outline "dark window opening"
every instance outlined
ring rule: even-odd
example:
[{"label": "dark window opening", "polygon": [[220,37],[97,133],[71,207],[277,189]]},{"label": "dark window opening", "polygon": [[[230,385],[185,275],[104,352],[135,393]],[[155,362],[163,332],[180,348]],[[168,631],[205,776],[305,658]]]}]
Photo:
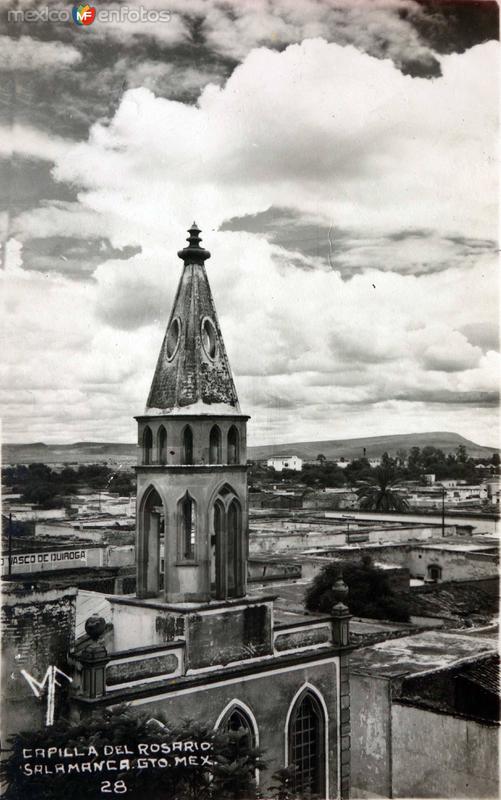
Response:
[{"label": "dark window opening", "polygon": [[147,465],[152,463],[152,459],[153,439],[151,429],[147,426],[144,431],[143,438],[143,463]]},{"label": "dark window opening", "polygon": [[185,560],[194,560],[195,556],[196,532],[196,511],[193,499],[188,494],[183,501],[182,506],[182,512],[183,556]]},{"label": "dark window opening", "polygon": [[234,708],[226,717],[221,726],[221,729],[227,732],[235,732],[241,734],[240,743],[246,749],[253,749],[256,745],[255,736],[253,727],[247,715],[244,711],[238,708]]},{"label": "dark window opening", "polygon": [[158,462],[161,464],[166,464],[167,460],[167,436],[165,428],[161,426],[158,433]]},{"label": "dark window opening", "polygon": [[183,438],[183,455],[182,464],[189,465],[193,464],[193,434],[189,425],[184,429]]},{"label": "dark window opening", "polygon": [[227,442],[228,446],[228,464],[238,464],[240,459],[239,454],[239,435],[237,430],[235,426],[233,426],[229,429]]},{"label": "dark window opening", "polygon": [[221,464],[221,432],[218,426],[216,425],[212,427],[210,432],[209,449],[209,464]]},{"label": "dark window opening", "polygon": [[435,582],[441,580],[442,576],[442,568],[438,565],[428,565],[428,575],[429,579]]},{"label": "dark window opening", "polygon": [[237,590],[238,574],[238,547],[240,510],[235,500],[233,500],[228,508],[227,525],[227,587],[229,596],[235,596]]}]

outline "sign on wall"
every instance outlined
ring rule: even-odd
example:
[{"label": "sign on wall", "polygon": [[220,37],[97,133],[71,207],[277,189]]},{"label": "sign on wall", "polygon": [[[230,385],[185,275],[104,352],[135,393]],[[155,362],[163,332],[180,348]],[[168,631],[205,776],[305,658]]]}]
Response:
[{"label": "sign on wall", "polygon": [[[73,550],[48,551],[33,553],[20,553],[12,554],[11,559],[11,573],[17,573],[51,571],[61,569],[66,569],[74,567],[95,566],[99,565],[99,559],[90,559],[94,564],[88,564],[88,551],[85,549],[71,549]],[[1,574],[8,574],[9,568],[9,559],[6,554],[1,557]],[[100,551],[96,549],[94,552],[99,556]]]}]

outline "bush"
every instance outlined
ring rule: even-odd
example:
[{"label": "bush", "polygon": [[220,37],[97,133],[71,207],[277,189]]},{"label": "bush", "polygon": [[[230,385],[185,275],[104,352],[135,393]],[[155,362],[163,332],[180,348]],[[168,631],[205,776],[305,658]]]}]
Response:
[{"label": "bush", "polygon": [[[405,598],[395,593],[389,583],[384,571],[373,566],[370,558],[365,557],[359,562],[347,562],[343,567],[343,578],[349,589],[349,593],[347,603],[352,614],[356,616],[405,622],[409,620],[409,609]],[[330,614],[335,601],[332,591],[332,587],[339,573],[339,565],[334,562],[323,567],[321,571],[317,574],[308,588],[305,597],[306,608],[311,611],[316,611]]]}]

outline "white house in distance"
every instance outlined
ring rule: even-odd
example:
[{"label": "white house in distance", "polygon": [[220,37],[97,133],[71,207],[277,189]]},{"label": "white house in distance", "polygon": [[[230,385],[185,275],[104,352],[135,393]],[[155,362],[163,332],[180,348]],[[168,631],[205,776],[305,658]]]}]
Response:
[{"label": "white house in distance", "polygon": [[285,469],[300,471],[302,470],[303,460],[297,456],[293,455],[288,456],[274,457],[267,459],[267,466],[272,468],[276,471],[280,472]]}]

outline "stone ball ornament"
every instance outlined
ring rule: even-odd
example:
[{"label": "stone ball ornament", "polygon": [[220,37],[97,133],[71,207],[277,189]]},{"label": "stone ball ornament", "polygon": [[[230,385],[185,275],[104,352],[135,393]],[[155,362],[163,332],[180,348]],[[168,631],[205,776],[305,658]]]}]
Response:
[{"label": "stone ball ornament", "polygon": [[105,631],[106,627],[106,623],[104,618],[96,614],[92,614],[86,621],[85,624],[85,628],[86,632],[91,639],[95,642],[102,636]]}]

